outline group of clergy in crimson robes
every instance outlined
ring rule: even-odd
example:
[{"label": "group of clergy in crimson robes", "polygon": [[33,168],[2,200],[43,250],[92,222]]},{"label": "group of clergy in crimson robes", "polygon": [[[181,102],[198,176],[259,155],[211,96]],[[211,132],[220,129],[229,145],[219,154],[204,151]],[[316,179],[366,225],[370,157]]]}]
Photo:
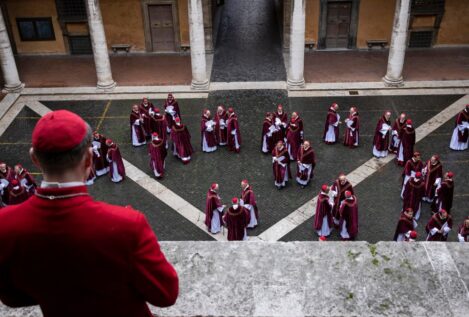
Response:
[{"label": "group of clergy in crimson robes", "polygon": [[4,162],[0,162],[0,208],[9,205],[19,204],[27,200],[30,196],[34,194],[36,189],[37,185],[33,177],[21,164],[16,164],[13,169]]},{"label": "group of clergy in crimson robes", "polygon": [[219,194],[219,185],[215,183],[212,184],[206,196],[205,223],[209,232],[213,234],[216,234],[222,231],[223,225],[227,227],[228,234],[227,237],[229,241],[236,240],[247,240],[247,229],[255,228],[259,223],[259,214],[255,195],[252,188],[246,179],[241,182],[242,193],[241,191],[241,198],[235,197],[232,200],[232,206],[225,211],[226,206],[222,204]]},{"label": "group of clergy in crimson robes", "polygon": [[323,184],[317,200],[316,210],[313,227],[318,236],[324,239],[329,236],[334,228],[338,231],[340,238],[345,241],[350,240],[355,240],[358,234],[358,203],[352,185],[346,178],[344,174],[340,174],[331,186]]},{"label": "group of clergy in crimson robes", "polygon": [[86,181],[86,185],[92,185],[98,176],[102,176],[109,173],[111,181],[115,183],[121,182],[125,177],[125,169],[121,153],[119,147],[110,139],[96,131],[94,131],[92,137],[91,144],[93,155],[93,164],[88,178]]},{"label": "group of clergy in crimson robes", "polygon": [[241,133],[237,116],[233,108],[230,107],[227,112],[222,105],[217,107],[217,111],[215,116],[212,120],[211,111],[206,108],[203,112],[201,120],[201,145],[202,151],[207,153],[216,151],[218,146],[223,146],[227,145],[228,150],[236,153],[240,153],[241,141]]},{"label": "group of clergy in crimson robes", "polygon": [[[326,144],[331,145],[337,143],[339,140],[339,126],[342,122],[338,113],[339,106],[337,103],[333,103],[329,108],[326,118],[323,136],[323,140]],[[351,148],[356,148],[359,144],[359,131],[360,127],[359,116],[357,108],[358,107],[352,106],[349,111],[349,115],[344,121],[345,125],[346,124],[344,136],[344,140],[343,144]]]}]

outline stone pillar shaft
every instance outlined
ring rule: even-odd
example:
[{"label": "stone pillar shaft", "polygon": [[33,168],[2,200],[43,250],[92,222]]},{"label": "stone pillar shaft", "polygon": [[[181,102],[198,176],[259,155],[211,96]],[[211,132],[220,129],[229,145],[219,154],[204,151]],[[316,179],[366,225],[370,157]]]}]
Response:
[{"label": "stone pillar shaft", "polygon": [[0,61],[4,79],[5,85],[4,89],[8,92],[17,92],[21,91],[24,85],[20,80],[15,60],[11,46],[5,22],[3,16],[0,6]]},{"label": "stone pillar shaft", "polygon": [[97,77],[97,87],[100,89],[109,89],[114,88],[116,84],[112,76],[111,68],[107,44],[103,23],[102,17],[100,9],[99,0],[86,0],[89,27],[92,47]]},{"label": "stone pillar shaft", "polygon": [[404,65],[405,53],[407,45],[407,38],[410,14],[410,4],[411,0],[397,0],[396,5],[393,28],[388,60],[387,72],[383,80],[388,86],[401,86],[403,83],[402,71]]},{"label": "stone pillar shaft", "polygon": [[305,37],[305,0],[293,0],[293,4],[291,20],[291,29],[290,38],[288,79],[287,83],[289,87],[300,87],[304,86],[304,59]]},{"label": "stone pillar shaft", "polygon": [[205,45],[204,29],[202,4],[201,0],[188,0],[190,44],[192,75],[192,83],[191,85],[193,89],[202,89],[200,90],[208,89],[208,82],[206,66]]}]

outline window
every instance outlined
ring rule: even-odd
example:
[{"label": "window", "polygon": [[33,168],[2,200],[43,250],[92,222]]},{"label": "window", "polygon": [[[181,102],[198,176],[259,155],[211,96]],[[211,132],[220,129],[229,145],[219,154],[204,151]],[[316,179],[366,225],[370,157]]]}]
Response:
[{"label": "window", "polygon": [[58,15],[60,20],[65,22],[74,21],[87,21],[87,14],[86,9],[85,0],[56,0],[57,9]]},{"label": "window", "polygon": [[51,41],[55,40],[55,36],[54,32],[51,18],[16,18],[20,37],[22,41]]}]

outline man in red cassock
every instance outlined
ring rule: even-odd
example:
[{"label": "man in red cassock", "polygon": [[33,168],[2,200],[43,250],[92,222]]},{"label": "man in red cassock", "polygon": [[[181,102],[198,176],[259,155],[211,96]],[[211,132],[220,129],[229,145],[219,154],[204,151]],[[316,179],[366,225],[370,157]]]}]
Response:
[{"label": "man in red cassock", "polygon": [[459,227],[458,234],[458,238],[459,242],[469,242],[469,217],[467,217]]},{"label": "man in red cassock", "polygon": [[287,127],[286,136],[286,144],[291,160],[293,161],[297,159],[297,156],[300,146],[304,139],[303,123],[302,119],[298,116],[297,112],[293,112]]},{"label": "man in red cassock", "polygon": [[314,229],[319,236],[328,237],[333,229],[333,218],[332,214],[333,202],[329,195],[330,188],[325,184],[321,186],[321,190],[318,196],[317,201],[316,210],[314,220]]},{"label": "man in red cassock", "polygon": [[432,212],[435,213],[441,209],[445,209],[449,214],[451,211],[453,200],[454,183],[453,178],[454,174],[449,170],[444,176],[444,180],[437,186],[436,191],[436,196],[431,206]]},{"label": "man in red cassock", "polygon": [[337,112],[339,108],[338,104],[337,103],[333,103],[330,107],[328,111],[325,123],[324,133],[323,135],[323,139],[326,144],[334,144],[338,141],[339,137],[339,124],[341,123],[340,119],[340,115]]},{"label": "man in red cassock", "polygon": [[414,151],[412,158],[407,161],[404,168],[403,173],[403,184],[401,192],[401,198],[403,198],[403,194],[404,192],[405,186],[410,178],[415,176],[416,172],[420,172],[422,173],[424,166],[423,162],[421,161],[421,157],[420,153],[416,151],[415,153]]},{"label": "man in red cassock", "polygon": [[226,205],[222,205],[220,197],[218,193],[219,187],[217,183],[213,183],[207,193],[206,198],[205,221],[206,226],[208,231],[213,234],[217,234],[221,231],[223,211]]},{"label": "man in red cassock", "polygon": [[273,173],[274,177],[274,183],[277,188],[281,189],[285,187],[287,183],[289,178],[291,178],[290,165],[290,161],[288,152],[283,142],[284,141],[279,141],[276,146],[272,152]]},{"label": "man in red cassock", "polygon": [[427,162],[423,170],[423,174],[425,178],[425,195],[423,199],[424,201],[431,202],[433,201],[435,194],[436,187],[440,184],[443,174],[442,169],[442,165],[439,159],[439,156],[435,154]]},{"label": "man in red cassock", "polygon": [[223,221],[228,230],[227,241],[239,241],[248,240],[246,228],[249,223],[250,219],[249,211],[238,203],[238,198],[234,197],[232,200],[232,207],[230,207],[223,217]]},{"label": "man in red cassock", "polygon": [[391,121],[390,123],[391,112],[386,111],[383,116],[379,119],[376,127],[375,132],[373,143],[373,155],[378,158],[386,157],[388,154],[389,141],[389,137],[391,132]]},{"label": "man in red cassock", "polygon": [[227,131],[226,127],[227,123],[228,115],[225,109],[222,105],[217,106],[217,111],[215,117],[215,131],[217,143],[220,146],[225,146],[227,143]]},{"label": "man in red cassock", "polygon": [[297,167],[296,180],[298,184],[305,188],[313,177],[313,172],[316,164],[315,157],[315,153],[310,144],[311,141],[305,140],[298,150],[297,159]]},{"label": "man in red cassock", "polygon": [[401,135],[400,135],[396,158],[398,165],[403,166],[408,160],[412,158],[414,151],[414,146],[416,141],[416,137],[415,130],[412,125],[412,120],[408,119],[407,118],[405,126],[401,130]]},{"label": "man in red cassock", "polygon": [[151,120],[152,122],[151,116],[153,115],[154,111],[154,105],[147,99],[149,98],[143,97],[141,104],[137,106],[139,115],[142,119],[142,125],[144,133],[144,135],[148,138],[149,138],[152,132],[151,127]]},{"label": "man in red cassock", "polygon": [[167,152],[163,139],[159,137],[158,133],[154,132],[152,135],[152,140],[148,146],[148,153],[150,157],[150,167],[153,171],[156,178],[159,179],[163,178],[164,174],[165,164],[165,160]]},{"label": "man in red cassock", "polygon": [[181,159],[184,165],[190,163],[192,153],[194,152],[190,141],[191,137],[187,128],[185,125],[183,125],[179,117],[177,117],[171,131],[171,138],[173,142],[173,155]]},{"label": "man in red cassock", "polygon": [[403,209],[412,208],[416,220],[419,220],[421,211],[421,206],[422,200],[424,196],[425,190],[425,185],[422,178],[422,174],[418,171],[415,176],[416,177],[411,177],[407,183],[406,183],[403,195]]},{"label": "man in red cassock", "polygon": [[345,194],[346,191],[350,191],[353,196],[354,190],[352,184],[347,180],[346,176],[341,172],[338,177],[334,182],[331,187],[331,194],[334,199],[333,213],[334,223],[338,226],[340,216],[339,211],[342,201],[346,199]]},{"label": "man in red cassock", "polygon": [[417,227],[417,223],[414,217],[413,216],[413,209],[409,207],[409,208],[405,209],[401,214],[398,222],[393,240],[398,242],[402,241],[406,241],[407,237],[405,236],[407,235]]},{"label": "man in red cassock", "polygon": [[440,211],[433,215],[429,220],[427,224],[425,230],[426,228],[427,236],[426,241],[447,241],[448,235],[452,228],[452,218],[450,214],[444,209],[440,209]]},{"label": "man in red cassock", "polygon": [[460,151],[468,149],[469,143],[469,104],[467,104],[464,109],[460,112],[456,118],[455,126],[450,143],[450,148],[453,150],[458,150]]},{"label": "man in red cassock", "polygon": [[216,123],[212,120],[210,111],[207,109],[205,109],[201,119],[201,143],[202,151],[207,153],[214,152],[217,148],[217,144],[215,128]]},{"label": "man in red cassock", "polygon": [[[288,115],[284,110],[282,105],[280,103],[277,107],[277,109],[275,113],[274,111],[274,120],[277,121],[279,121],[280,122],[279,127],[281,127],[283,134],[284,135],[285,135],[285,131],[288,124]],[[275,119],[279,119],[277,120],[275,120]]]},{"label": "man in red cassock", "polygon": [[15,179],[15,175],[14,170],[5,163],[4,162],[0,162],[0,191],[3,191],[2,197],[2,201],[6,204],[8,203],[9,197],[8,199],[9,194],[8,187],[13,179]]},{"label": "man in red cassock", "polygon": [[228,137],[227,143],[229,151],[233,151],[237,153],[241,152],[240,151],[241,141],[241,135],[238,122],[238,118],[233,109],[231,106],[228,110],[227,129],[227,139]]},{"label": "man in red cassock", "polygon": [[241,182],[242,193],[241,194],[240,205],[247,209],[249,213],[249,221],[246,228],[254,228],[258,225],[259,221],[259,214],[255,195],[250,185],[246,179]]},{"label": "man in red cassock", "polygon": [[32,146],[30,153],[33,162],[43,174],[43,181],[35,194],[22,204],[6,207],[0,213],[0,301],[11,307],[39,305],[44,317],[117,316],[152,317],[151,311],[145,302],[162,307],[173,305],[178,297],[178,280],[177,273],[161,251],[155,235],[144,216],[138,211],[93,200],[84,184],[92,166],[91,129],[81,117],[65,110],[49,112],[37,122],[32,134]]},{"label": "man in red cassock", "polygon": [[389,146],[389,151],[393,153],[397,154],[398,149],[401,138],[402,133],[402,129],[405,127],[406,123],[406,115],[405,113],[401,113],[399,117],[395,119],[392,126],[391,135],[391,140]]},{"label": "man in red cassock", "polygon": [[280,129],[276,127],[273,121],[274,117],[273,113],[267,112],[263,123],[262,136],[261,147],[261,151],[265,154],[272,153],[272,151],[275,145],[273,135],[273,133],[278,132]]},{"label": "man in red cassock", "polygon": [[344,145],[353,148],[357,147],[359,144],[359,131],[360,127],[358,109],[354,106],[353,105],[350,109],[348,118],[345,119],[346,129],[345,128],[344,141]]},{"label": "man in red cassock", "polygon": [[36,189],[37,185],[32,175],[20,164],[16,164],[14,167],[15,175],[15,177],[26,190],[29,194],[34,194],[34,193]]},{"label": "man in red cassock", "polygon": [[117,145],[110,139],[106,139],[106,143],[108,150],[106,157],[109,163],[110,169],[110,175],[112,182],[117,183],[122,181],[125,177],[125,169],[120,151]]},{"label": "man in red cassock", "polygon": [[180,118],[181,116],[179,106],[172,93],[169,93],[167,98],[164,104],[164,108],[166,115],[167,129],[167,133],[170,133],[172,128],[175,123],[174,121],[177,117]]},{"label": "man in red cassock", "polygon": [[152,133],[156,132],[158,135],[160,139],[162,139],[167,150],[168,146],[167,129],[167,124],[165,116],[161,114],[160,109],[158,108],[154,108],[154,112],[151,116],[151,131]]},{"label": "man in red cassock", "polygon": [[356,197],[353,195],[351,191],[345,191],[345,199],[341,203],[339,210],[339,214],[340,218],[339,223],[339,227],[341,239],[345,241],[354,241],[358,233],[358,206]]},{"label": "man in red cassock", "polygon": [[21,203],[27,200],[30,196],[28,192],[26,190],[20,183],[17,179],[13,179],[8,187],[9,195],[8,205],[16,205]]},{"label": "man in red cassock", "polygon": [[92,143],[91,143],[93,151],[93,169],[95,172],[96,176],[101,176],[109,172],[109,163],[106,158],[108,150],[108,146],[106,144],[106,137],[96,131],[93,134]]},{"label": "man in red cassock", "polygon": [[133,104],[132,109],[130,116],[130,121],[131,141],[132,145],[136,147],[146,144],[146,141],[145,136],[146,132],[143,127],[144,123],[144,118],[141,116],[143,116],[139,111],[139,107],[138,105],[134,105]]}]

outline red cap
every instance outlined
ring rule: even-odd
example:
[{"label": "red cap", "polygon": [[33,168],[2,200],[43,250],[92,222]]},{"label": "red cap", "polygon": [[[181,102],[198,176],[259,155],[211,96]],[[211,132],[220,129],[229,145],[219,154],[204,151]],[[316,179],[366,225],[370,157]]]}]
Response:
[{"label": "red cap", "polygon": [[345,197],[351,197],[352,195],[351,191],[345,191]]},{"label": "red cap", "polygon": [[11,185],[14,187],[19,185],[19,183],[17,179],[13,179],[11,182]]},{"label": "red cap", "polygon": [[332,107],[338,106],[338,104],[336,103],[332,103],[331,106]]},{"label": "red cap", "polygon": [[248,184],[248,180],[247,179],[243,179],[242,182],[243,183],[244,183]]},{"label": "red cap", "polygon": [[231,107],[229,107],[228,110],[229,113],[233,113],[234,111],[235,110]]},{"label": "red cap", "polygon": [[152,137],[158,137],[158,133],[157,132],[153,132],[152,135]]},{"label": "red cap", "polygon": [[328,190],[328,185],[324,184],[321,186],[321,191],[325,192],[326,191]]},{"label": "red cap", "polygon": [[154,111],[154,112],[159,113],[160,113],[160,109],[159,108],[155,108]]},{"label": "red cap", "polygon": [[448,171],[447,174],[448,177],[451,178],[454,176],[454,173],[450,171]]},{"label": "red cap", "polygon": [[422,173],[420,172],[416,172],[415,176],[418,178],[420,178],[422,175]]},{"label": "red cap", "polygon": [[407,119],[406,122],[407,125],[412,125],[412,120],[411,119]]},{"label": "red cap", "polygon": [[319,239],[319,241],[327,241],[327,238],[324,236],[320,236]]},{"label": "red cap", "polygon": [[110,145],[114,142],[110,139],[106,139],[106,144],[108,145]]},{"label": "red cap", "polygon": [[434,154],[433,156],[434,156],[436,160],[439,160],[440,158],[438,154]]},{"label": "red cap", "polygon": [[283,109],[283,108],[282,104],[279,104],[278,107],[279,109]]},{"label": "red cap", "polygon": [[179,123],[181,121],[179,117],[176,117],[175,120],[175,122]]},{"label": "red cap", "polygon": [[416,239],[417,237],[417,232],[415,231],[411,231],[409,236],[410,236],[411,239]]},{"label": "red cap", "polygon": [[239,198],[235,197],[233,198],[232,199],[232,203],[234,204],[238,204],[238,199]]},{"label": "red cap", "polygon": [[32,145],[35,150],[42,152],[65,152],[73,149],[81,143],[86,136],[88,127],[84,120],[76,114],[66,110],[56,110],[48,113],[37,122],[32,134]]},{"label": "red cap", "polygon": [[218,184],[216,183],[212,183],[211,188],[213,191],[215,189]]},{"label": "red cap", "polygon": [[442,209],[439,210],[440,213],[445,212],[447,213],[447,210],[446,210],[442,208]]}]

